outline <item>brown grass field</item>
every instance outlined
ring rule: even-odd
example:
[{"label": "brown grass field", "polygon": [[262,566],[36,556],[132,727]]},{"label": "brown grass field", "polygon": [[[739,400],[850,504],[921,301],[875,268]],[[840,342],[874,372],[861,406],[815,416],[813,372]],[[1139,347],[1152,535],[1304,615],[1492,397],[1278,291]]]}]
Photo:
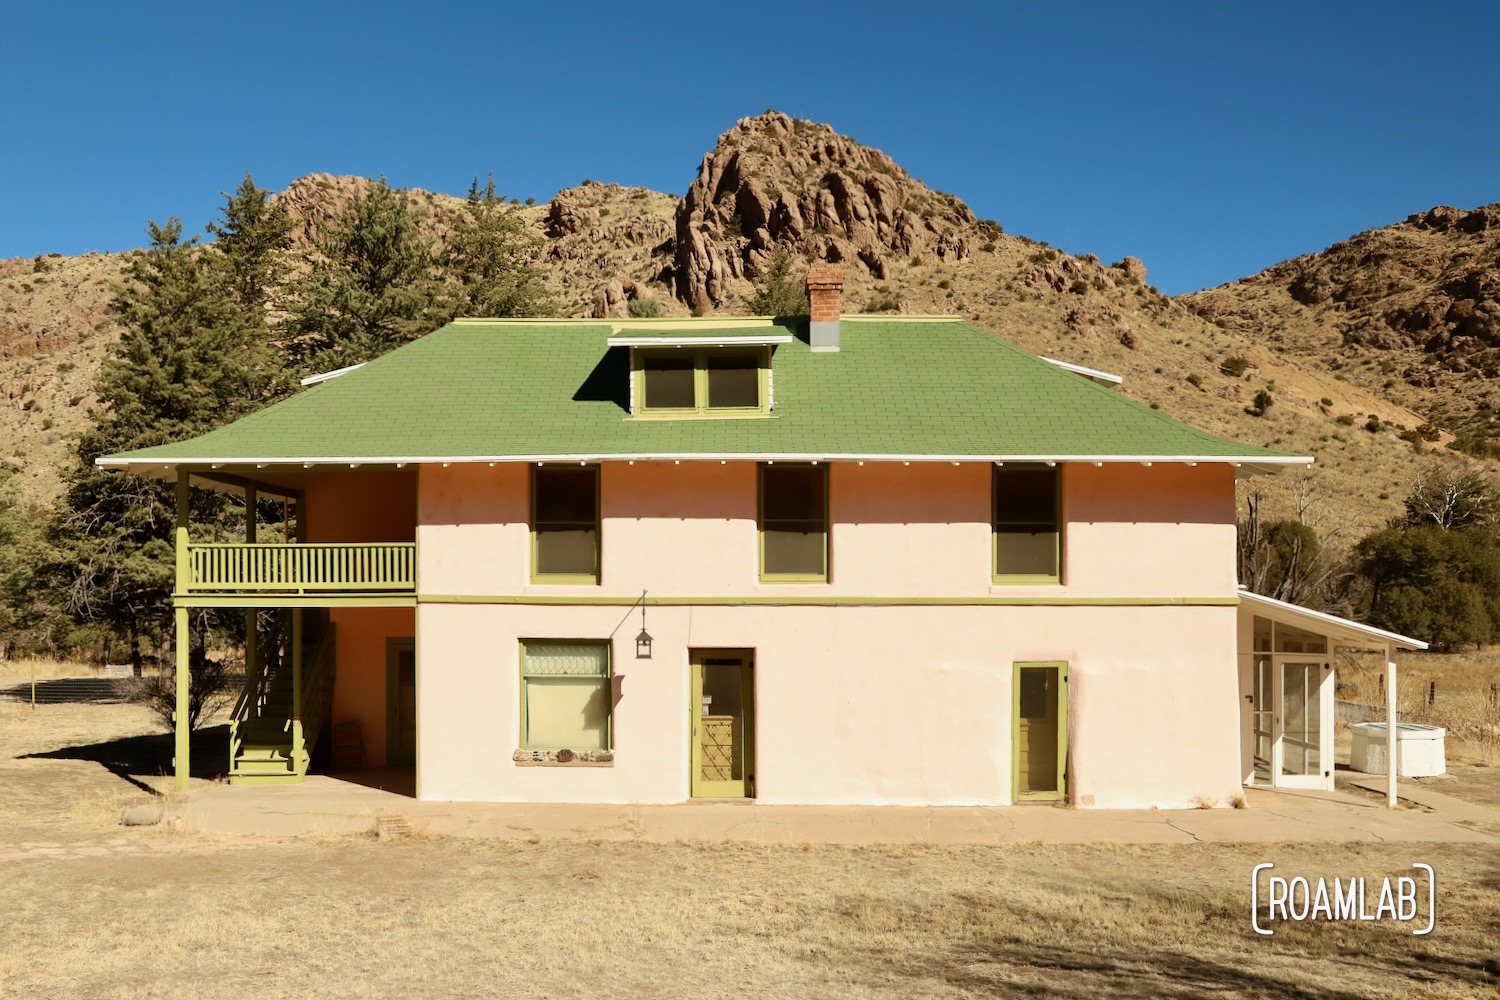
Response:
[{"label": "brown grass field", "polygon": [[[171,752],[144,707],[103,703],[28,705],[0,699],[0,996],[49,998],[473,996],[494,997],[1148,997],[1492,997],[1500,980],[1484,963],[1500,960],[1500,847],[1484,845],[1276,845],[913,847],[862,848],[807,845],[617,843],[338,836],[284,840],[214,837],[114,825],[121,806],[150,800],[151,775]],[[1437,930],[1421,939],[1394,925],[1298,925],[1258,938],[1249,927],[1249,871],[1264,860],[1290,873],[1377,876],[1405,872],[1415,860],[1433,864],[1439,879]]]}]

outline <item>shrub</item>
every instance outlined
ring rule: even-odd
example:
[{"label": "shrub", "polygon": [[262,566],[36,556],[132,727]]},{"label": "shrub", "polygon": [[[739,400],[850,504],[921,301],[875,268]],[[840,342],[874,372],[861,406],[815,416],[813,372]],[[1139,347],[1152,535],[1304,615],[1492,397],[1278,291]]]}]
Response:
[{"label": "shrub", "polygon": [[1248,359],[1240,355],[1235,355],[1226,358],[1220,365],[1221,372],[1225,375],[1234,378],[1242,377],[1250,366]]},{"label": "shrub", "polygon": [[1379,417],[1374,414],[1369,414],[1364,428],[1371,433],[1376,433],[1382,430],[1382,423]]},{"label": "shrub", "polygon": [[1323,397],[1320,401],[1321,405],[1327,407],[1331,407],[1333,404],[1333,400],[1328,397]]},{"label": "shrub", "polygon": [[1354,416],[1350,414],[1341,414],[1336,419],[1337,423],[1344,426],[1351,426],[1354,424],[1355,420]]},{"label": "shrub", "polygon": [[1256,394],[1251,406],[1247,408],[1246,412],[1258,417],[1264,416],[1274,403],[1274,399],[1270,392],[1265,389],[1261,389]]},{"label": "shrub", "polygon": [[[202,722],[227,706],[234,695],[237,678],[230,674],[223,662],[209,659],[196,649],[190,654],[188,724],[190,729],[197,729]],[[168,731],[173,730],[176,706],[175,671],[164,670],[156,674],[135,678],[129,683],[128,700],[147,706]]]},{"label": "shrub", "polygon": [[629,316],[633,318],[659,318],[665,315],[665,309],[662,303],[656,298],[639,298],[630,301],[627,308]]},{"label": "shrub", "polygon": [[1185,379],[1188,383],[1196,388],[1202,389],[1203,381],[1200,375],[1196,373],[1189,373]]}]

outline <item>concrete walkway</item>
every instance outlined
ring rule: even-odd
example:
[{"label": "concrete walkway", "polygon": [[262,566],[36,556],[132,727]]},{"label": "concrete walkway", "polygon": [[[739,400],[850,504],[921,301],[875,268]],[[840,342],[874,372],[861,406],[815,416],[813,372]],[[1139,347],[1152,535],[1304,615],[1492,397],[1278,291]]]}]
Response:
[{"label": "concrete walkway", "polygon": [[171,800],[167,815],[194,831],[280,837],[382,832],[517,839],[576,838],[613,841],[743,841],[780,843],[981,845],[1029,842],[1062,843],[1260,843],[1298,841],[1345,842],[1374,841],[1500,843],[1500,838],[1455,824],[1461,820],[1493,821],[1500,832],[1500,812],[1464,803],[1461,814],[1407,809],[1387,810],[1382,803],[1338,792],[1246,790],[1247,808],[1203,810],[1083,810],[1042,806],[941,807],[770,806],[741,800],[667,805],[561,805],[423,802],[395,792],[314,774],[301,785],[247,787],[205,783]]}]

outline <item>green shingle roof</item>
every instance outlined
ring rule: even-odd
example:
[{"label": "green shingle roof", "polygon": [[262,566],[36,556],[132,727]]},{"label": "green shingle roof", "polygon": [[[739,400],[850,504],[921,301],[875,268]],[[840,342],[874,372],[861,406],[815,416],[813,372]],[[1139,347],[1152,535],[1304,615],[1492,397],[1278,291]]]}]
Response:
[{"label": "green shingle roof", "polygon": [[[628,414],[629,349],[605,346],[610,334],[642,332],[638,326],[607,321],[458,321],[359,368],[198,438],[106,457],[101,464],[268,463],[641,457],[872,457],[1027,459],[1222,459],[1275,465],[1308,461],[1288,453],[1251,447],[1203,432],[1044,361],[965,321],[943,318],[844,318],[839,353],[813,353],[802,338],[773,349],[774,416],[757,419],[631,419]],[[790,332],[739,319],[716,327],[701,320],[682,320],[677,336]],[[670,329],[674,324],[658,320],[649,329]]]}]

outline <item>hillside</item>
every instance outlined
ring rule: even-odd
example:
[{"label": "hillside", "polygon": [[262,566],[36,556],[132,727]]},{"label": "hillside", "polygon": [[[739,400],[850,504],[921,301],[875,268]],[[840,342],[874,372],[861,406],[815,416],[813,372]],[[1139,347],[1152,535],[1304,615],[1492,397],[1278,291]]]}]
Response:
[{"label": "hillside", "polygon": [[[1468,356],[1489,309],[1482,257],[1460,213],[1449,229],[1404,222],[1432,260],[1403,264],[1401,243],[1382,244],[1368,268],[1353,254],[1345,264],[1320,270],[1301,258],[1230,286],[1179,299],[1164,297],[1147,283],[1147,267],[1132,257],[1109,265],[1090,255],[1071,256],[975,216],[958,197],[929,189],[886,156],[824,126],[771,112],[736,123],[705,156],[683,197],[592,181],[560,191],[549,203],[515,208],[542,242],[537,264],[547,288],[568,315],[625,315],[632,300],[654,297],[670,315],[699,311],[742,312],[756,275],[779,244],[802,258],[840,261],[847,271],[846,310],[961,314],[1032,351],[1124,375],[1126,393],[1209,430],[1251,443],[1310,452],[1320,459],[1311,471],[1249,482],[1267,495],[1265,513],[1279,517],[1311,502],[1309,516],[1324,532],[1363,533],[1395,513],[1412,477],[1430,458],[1396,435],[1432,422],[1465,434],[1470,426],[1451,413],[1453,382],[1479,389],[1484,369],[1454,369],[1453,356]],[[109,283],[119,279],[122,256],[0,261],[0,459],[19,470],[7,489],[26,500],[45,501],[55,494],[68,434],[84,425],[92,375],[116,331],[105,309]],[[1477,276],[1468,327],[1457,310],[1445,351],[1429,352],[1366,321],[1348,303],[1364,300],[1367,274],[1442,274],[1461,251]],[[367,180],[314,174],[293,183],[276,197],[303,223],[337,214]],[[439,240],[451,196],[415,191],[413,198]],[[1441,283],[1423,294],[1415,276],[1399,303],[1431,315]],[[1292,296],[1293,264],[1315,276],[1300,284],[1327,296],[1311,306]],[[1389,377],[1418,363],[1429,388]],[[1261,416],[1249,412],[1261,390],[1275,401]]]}]

